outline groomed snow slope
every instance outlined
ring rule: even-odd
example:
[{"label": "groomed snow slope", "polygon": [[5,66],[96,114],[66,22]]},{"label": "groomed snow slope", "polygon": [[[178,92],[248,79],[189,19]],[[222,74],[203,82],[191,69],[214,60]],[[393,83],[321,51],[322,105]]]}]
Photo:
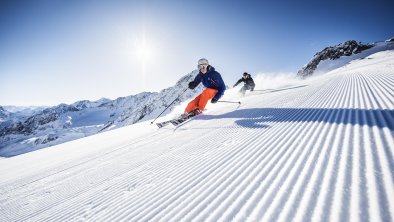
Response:
[{"label": "groomed snow slope", "polygon": [[[0,221],[199,221],[394,221],[394,211],[394,51],[385,51],[373,55],[321,76],[276,89],[259,89],[243,98],[241,106],[223,103],[209,104],[204,114],[177,128],[170,126],[159,129],[147,122],[104,133],[8,159],[0,159]],[[222,100],[236,100],[233,90],[229,90]]]}]

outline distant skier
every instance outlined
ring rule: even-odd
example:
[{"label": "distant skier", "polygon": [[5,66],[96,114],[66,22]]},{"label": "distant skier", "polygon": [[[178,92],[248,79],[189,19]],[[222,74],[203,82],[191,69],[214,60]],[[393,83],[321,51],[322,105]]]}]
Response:
[{"label": "distant skier", "polygon": [[233,87],[235,87],[242,82],[244,82],[245,83],[243,87],[241,88],[239,92],[243,95],[245,95],[246,90],[248,90],[253,91],[255,87],[255,84],[251,76],[251,75],[246,72],[244,72],[243,75],[243,77],[237,81]]},{"label": "distant skier", "polygon": [[211,99],[211,103],[216,103],[224,93],[226,87],[222,78],[220,74],[209,64],[207,59],[203,58],[198,61],[198,67],[199,73],[192,82],[189,83],[188,86],[191,90],[198,86],[201,82],[206,88],[202,93],[189,103],[185,109],[185,113],[181,116],[196,115],[201,114],[205,107],[208,101]]}]

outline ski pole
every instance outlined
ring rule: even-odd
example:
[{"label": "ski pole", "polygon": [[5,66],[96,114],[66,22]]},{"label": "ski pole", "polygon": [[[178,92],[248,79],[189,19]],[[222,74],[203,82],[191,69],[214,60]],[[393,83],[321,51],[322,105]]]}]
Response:
[{"label": "ski pole", "polygon": [[230,103],[236,103],[241,104],[241,102],[239,101],[236,102],[232,101],[218,101],[216,102]]},{"label": "ski pole", "polygon": [[188,88],[186,88],[176,99],[172,102],[158,115],[151,123],[151,124],[155,123],[153,122],[157,120],[156,119],[160,117],[174,102],[183,94],[185,93]]}]

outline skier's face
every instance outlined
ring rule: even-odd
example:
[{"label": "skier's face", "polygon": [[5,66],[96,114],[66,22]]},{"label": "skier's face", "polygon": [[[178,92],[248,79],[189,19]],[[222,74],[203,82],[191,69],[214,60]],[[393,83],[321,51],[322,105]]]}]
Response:
[{"label": "skier's face", "polygon": [[205,64],[199,64],[198,67],[199,71],[203,74],[205,74],[207,71],[207,66],[209,65]]}]

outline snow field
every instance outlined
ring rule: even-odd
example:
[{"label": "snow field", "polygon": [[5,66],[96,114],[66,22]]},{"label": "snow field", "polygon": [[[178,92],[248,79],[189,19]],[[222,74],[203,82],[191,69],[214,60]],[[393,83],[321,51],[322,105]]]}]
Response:
[{"label": "snow field", "polygon": [[[0,221],[222,221],[394,221],[394,136],[394,51],[372,54],[368,59],[358,60],[324,75],[272,89],[259,88],[243,97],[239,97],[231,90],[222,100],[242,100],[242,105],[221,103],[209,104],[204,114],[178,127],[168,126],[158,129],[148,121],[39,151],[7,159],[0,159],[1,186],[0,193]],[[39,157],[44,157],[54,161],[40,161]],[[11,172],[14,167],[19,176]],[[173,114],[159,119],[164,120]]]}]

